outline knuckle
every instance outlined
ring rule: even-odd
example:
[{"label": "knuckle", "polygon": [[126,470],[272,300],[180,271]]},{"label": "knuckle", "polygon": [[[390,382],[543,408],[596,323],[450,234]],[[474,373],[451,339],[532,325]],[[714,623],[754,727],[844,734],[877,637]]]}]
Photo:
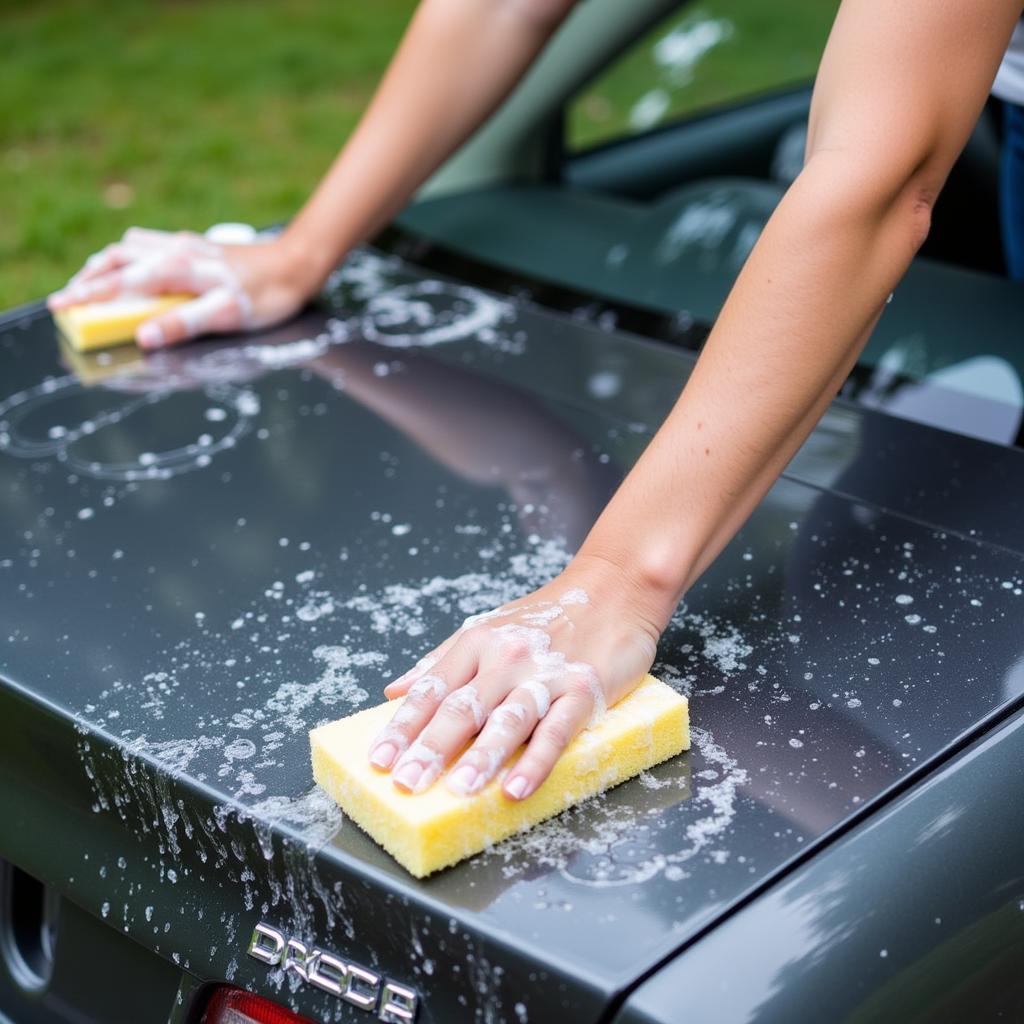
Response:
[{"label": "knuckle", "polygon": [[461,724],[465,723],[467,724],[473,721],[473,717],[469,708],[463,703],[453,701],[448,697],[440,706],[439,711],[447,718]]},{"label": "knuckle", "polygon": [[474,622],[472,617],[465,619],[454,645],[465,645],[477,647],[483,643],[485,635],[485,628],[479,624]]},{"label": "knuckle", "polygon": [[420,709],[405,701],[390,720],[389,727],[403,733],[413,733],[423,720],[423,716]]},{"label": "knuckle", "polygon": [[492,761],[492,757],[487,746],[481,743],[477,743],[467,749],[454,767],[455,769],[467,763],[480,772],[487,772]]},{"label": "knuckle", "polygon": [[496,728],[503,732],[517,731],[525,726],[529,712],[525,705],[518,703],[510,703],[499,706],[490,717]]},{"label": "knuckle", "polygon": [[589,705],[594,703],[593,681],[581,676],[575,675],[568,678],[566,684],[565,691],[565,695],[571,698],[575,701]]},{"label": "knuckle", "polygon": [[509,663],[518,663],[527,659],[530,655],[530,650],[528,645],[524,641],[517,639],[506,639],[501,642],[499,649],[502,659]]},{"label": "knuckle", "polygon": [[539,738],[541,742],[559,751],[563,750],[569,743],[573,737],[572,731],[565,719],[559,716],[552,716],[544,719],[542,725],[538,728]]},{"label": "knuckle", "polygon": [[173,250],[162,256],[158,264],[161,271],[167,273],[182,273],[186,272],[190,269],[191,257],[187,251],[183,250]]},{"label": "knuckle", "polygon": [[400,761],[396,762],[396,766],[414,761],[425,764],[436,763],[444,757],[444,753],[438,744],[434,743],[429,735],[425,733],[412,740],[402,755]]},{"label": "knuckle", "polygon": [[467,685],[452,692],[441,702],[440,711],[450,719],[462,724],[471,724],[478,729],[482,725],[485,717],[483,708],[476,693],[475,688]]},{"label": "knuckle", "polygon": [[441,678],[435,675],[426,675],[415,681],[410,687],[408,691],[407,699],[416,705],[427,706],[433,706],[439,703],[446,695],[446,688]]}]

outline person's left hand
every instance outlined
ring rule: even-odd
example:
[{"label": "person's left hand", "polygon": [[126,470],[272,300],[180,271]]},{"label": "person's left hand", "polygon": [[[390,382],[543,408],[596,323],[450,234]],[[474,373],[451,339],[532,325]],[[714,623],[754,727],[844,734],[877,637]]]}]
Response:
[{"label": "person's left hand", "polygon": [[498,772],[508,757],[528,740],[528,746],[503,782],[504,794],[522,800],[541,786],[569,741],[637,685],[654,661],[659,629],[645,612],[646,596],[626,575],[607,563],[577,558],[565,571],[540,590],[485,614],[471,617],[453,636],[383,691],[388,698],[407,695],[403,705],[369,747],[370,763],[382,770],[392,770],[394,785],[417,794],[427,789],[465,745],[472,741],[448,775],[447,786],[458,794],[479,792]]},{"label": "person's left hand", "polygon": [[143,349],[159,349],[205,334],[250,331],[276,325],[297,313],[315,290],[315,279],[309,278],[302,255],[285,234],[266,241],[237,245],[217,244],[206,237],[189,231],[172,232],[130,227],[121,240],[94,254],[64,288],[48,296],[48,307],[55,312],[74,305],[142,295],[193,294],[195,298],[144,321],[136,330],[136,340]]}]

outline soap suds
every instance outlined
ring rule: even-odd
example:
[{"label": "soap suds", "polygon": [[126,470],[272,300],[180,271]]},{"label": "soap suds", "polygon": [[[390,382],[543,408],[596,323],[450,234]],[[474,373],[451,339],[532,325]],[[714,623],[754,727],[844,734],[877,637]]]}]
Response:
[{"label": "soap suds", "polygon": [[534,701],[538,719],[542,719],[548,712],[551,702],[551,695],[547,684],[539,678],[532,678],[521,684],[521,688],[531,695]]},{"label": "soap suds", "polygon": [[466,710],[471,714],[476,730],[480,730],[486,719],[486,713],[484,707],[479,698],[477,688],[471,684],[466,684],[451,692],[443,701],[452,709],[458,711]]},{"label": "soap suds", "polygon": [[552,818],[491,848],[490,857],[499,858],[506,878],[517,878],[528,865],[532,871],[539,864],[558,871],[570,883],[593,888],[610,888],[642,884],[656,877],[684,879],[686,864],[701,855],[718,864],[714,848],[725,841],[736,815],[738,791],[750,780],[747,772],[715,742],[709,731],[692,727],[691,734],[697,756],[715,769],[713,783],[697,786],[688,801],[689,777],[687,758],[659,766],[660,778],[648,770],[639,780],[644,789],[680,793],[677,803],[659,805],[662,812],[644,819],[633,805],[615,800],[608,792],[596,795]]},{"label": "soap suds", "polygon": [[118,391],[111,380],[102,382],[109,400],[107,407],[71,425],[62,422],[58,431],[46,426],[39,434],[29,433],[21,424],[45,416],[47,407],[70,403],[71,410],[90,390],[75,375],[69,374],[26,389],[0,401],[0,451],[16,457],[35,460],[53,458],[70,472],[101,480],[120,482],[166,480],[183,473],[205,468],[216,455],[233,447],[248,433],[260,407],[258,398],[249,391],[225,384],[207,386],[204,390],[206,396],[223,415],[217,438],[205,432],[199,420],[195,426],[195,442],[163,451],[147,450],[132,458],[102,460],[83,455],[80,443],[101,434],[106,429],[130,422],[132,416],[173,397],[176,392],[173,382],[155,380],[151,389],[140,394]]},{"label": "soap suds", "polygon": [[509,700],[497,707],[490,717],[491,726],[498,732],[504,734],[512,734],[518,732],[529,718],[529,709],[524,705],[516,701]]},{"label": "soap suds", "polygon": [[[435,675],[428,674],[420,678],[410,686],[407,696],[417,698],[427,698],[431,701],[440,702],[447,695],[447,686],[441,678]],[[437,660],[435,659],[423,667],[429,668]]]}]

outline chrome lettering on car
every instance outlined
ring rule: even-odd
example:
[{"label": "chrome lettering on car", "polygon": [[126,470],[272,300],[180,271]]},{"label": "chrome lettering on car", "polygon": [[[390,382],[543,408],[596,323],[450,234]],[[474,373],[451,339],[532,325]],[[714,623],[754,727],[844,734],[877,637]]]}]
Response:
[{"label": "chrome lettering on car", "polygon": [[263,922],[258,922],[254,928],[247,950],[249,956],[270,967],[279,967],[286,973],[292,973],[303,981],[370,1013],[375,1013],[378,1020],[390,1024],[409,1024],[415,1020],[420,998],[412,988],[385,977],[337,954],[313,947]]}]

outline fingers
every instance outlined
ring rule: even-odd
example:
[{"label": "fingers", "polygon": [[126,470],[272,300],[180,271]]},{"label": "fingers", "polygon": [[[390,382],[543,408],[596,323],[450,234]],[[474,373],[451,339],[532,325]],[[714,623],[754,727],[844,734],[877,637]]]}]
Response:
[{"label": "fingers", "polygon": [[429,722],[395,764],[392,778],[396,785],[411,792],[422,792],[433,783],[458,750],[462,749],[473,735],[480,731],[494,704],[470,681],[449,692],[437,707]]},{"label": "fingers", "polygon": [[479,626],[457,633],[458,641],[433,670],[449,684],[447,694],[434,710],[428,721],[417,725],[416,732],[409,734],[410,746],[394,765],[393,779],[396,785],[415,793],[421,792],[432,784],[444,768],[481,730],[491,712],[519,680],[537,675],[530,644],[516,634],[502,634],[499,630]]},{"label": "fingers", "polygon": [[582,672],[570,678],[564,693],[553,702],[547,714],[542,717],[535,729],[525,751],[512,768],[503,785],[503,792],[512,799],[520,800],[530,796],[547,778],[559,757],[568,745],[590,721],[596,706],[595,681]]},{"label": "fingers", "polygon": [[247,316],[243,293],[234,288],[220,287],[208,291],[194,300],[142,323],[136,330],[136,339],[140,347],[147,349],[166,347],[203,334],[239,330],[246,326]]},{"label": "fingers", "polygon": [[457,632],[441,645],[426,654],[408,671],[385,687],[383,693],[390,700],[406,694],[414,683],[433,668],[441,658],[445,656],[459,638]]},{"label": "fingers", "polygon": [[50,296],[49,304],[52,310],[83,303],[105,301],[126,295],[155,294],[171,291],[189,291],[187,270],[176,260],[168,260],[161,254],[148,254],[107,270],[72,280],[64,289]]},{"label": "fingers", "polygon": [[96,278],[121,267],[146,254],[148,250],[141,246],[122,241],[108,246],[88,258],[82,268],[68,281],[69,285],[77,285]]},{"label": "fingers", "polygon": [[[417,742],[423,729],[432,719],[447,696],[473,679],[477,669],[477,652],[472,644],[461,644],[453,647],[447,656],[437,663],[436,670],[419,678],[410,686],[405,700],[390,721],[370,745],[369,755],[371,763],[382,769],[398,768],[411,760],[424,765],[433,761],[436,750],[425,749]],[[410,768],[397,783],[411,779],[413,772]],[[437,772],[444,766],[442,762],[438,767]],[[414,782],[405,788],[413,788]]]},{"label": "fingers", "polygon": [[[219,254],[217,247],[208,242],[199,234],[189,231],[161,231],[143,227],[129,227],[120,241],[108,246],[89,257],[65,287],[50,296],[47,303],[51,309],[61,309],[80,302],[90,302],[115,297],[120,291],[110,292],[113,286],[121,286],[121,278],[108,279],[108,275],[114,271],[123,269],[141,260],[158,260],[172,256],[179,256],[185,259],[216,259]],[[93,292],[82,288],[93,284],[103,279],[103,289]]]},{"label": "fingers", "polygon": [[545,687],[539,702],[536,690],[526,685],[513,690],[491,713],[477,740],[467,749],[448,773],[446,784],[455,793],[466,795],[478,792],[492,780],[512,752],[518,749],[528,738],[549,705],[549,697]]}]

